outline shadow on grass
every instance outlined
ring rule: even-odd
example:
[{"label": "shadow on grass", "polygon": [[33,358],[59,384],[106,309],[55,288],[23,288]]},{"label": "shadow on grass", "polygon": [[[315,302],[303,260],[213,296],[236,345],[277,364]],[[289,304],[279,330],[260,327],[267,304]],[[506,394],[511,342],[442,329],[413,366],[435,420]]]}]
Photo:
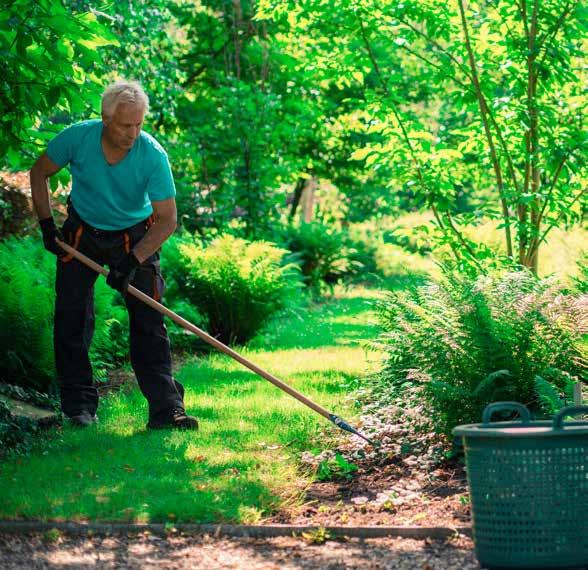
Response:
[{"label": "shadow on grass", "polygon": [[[165,522],[248,522],[273,509],[278,499],[259,477],[259,460],[254,457],[241,457],[234,452],[230,458],[219,458],[221,449],[194,455],[189,450],[189,441],[178,442],[170,431],[140,432],[125,436],[89,427],[82,435],[64,429],[61,435],[70,440],[66,445],[56,443],[43,446],[50,456],[38,449],[29,456],[4,464],[0,473],[0,517],[6,519],[69,520]],[[242,435],[237,429],[217,432],[225,445],[237,445]]]},{"label": "shadow on grass", "polygon": [[375,302],[375,298],[358,296],[350,298],[336,299],[329,299],[319,304],[315,304],[300,310],[294,315],[280,315],[266,325],[262,332],[249,343],[249,348],[254,349],[271,350],[295,348],[317,348],[326,346],[345,345],[359,345],[361,341],[373,338],[375,326],[367,321]]},{"label": "shadow on grass", "polygon": [[[225,369],[226,363],[221,360],[207,361],[202,364],[187,365],[179,379],[184,384],[188,395],[209,394],[218,390],[222,392],[222,397],[238,397],[252,396],[258,393],[261,384],[272,384],[251,371],[244,369]],[[356,382],[356,375],[339,370],[335,371],[320,369],[310,369],[302,372],[292,373],[282,380],[300,386],[311,386],[314,391],[336,394],[347,391],[350,385]],[[214,418],[218,417],[210,407],[201,408],[191,405],[188,409],[192,412],[198,412],[202,410],[206,417]]]}]

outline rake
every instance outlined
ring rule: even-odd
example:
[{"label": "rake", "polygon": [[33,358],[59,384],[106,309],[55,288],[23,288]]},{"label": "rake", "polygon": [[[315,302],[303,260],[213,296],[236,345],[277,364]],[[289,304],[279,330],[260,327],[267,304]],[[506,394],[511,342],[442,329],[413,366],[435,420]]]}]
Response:
[{"label": "rake", "polygon": [[[358,436],[367,442],[373,447],[378,448],[377,444],[362,434],[342,418],[330,412],[287,384],[230,348],[204,331],[134,287],[129,284],[127,292],[162,314],[168,317],[182,327],[198,336],[207,343],[229,356],[258,375],[293,397],[343,430]],[[57,244],[68,253],[87,266],[106,277],[109,272],[102,266],[62,241],[56,239]]]}]

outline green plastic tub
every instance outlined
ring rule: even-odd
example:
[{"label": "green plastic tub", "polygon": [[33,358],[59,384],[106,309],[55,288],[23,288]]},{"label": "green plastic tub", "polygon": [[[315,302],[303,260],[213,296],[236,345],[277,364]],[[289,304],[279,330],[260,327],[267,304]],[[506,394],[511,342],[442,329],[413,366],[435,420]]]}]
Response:
[{"label": "green plastic tub", "polygon": [[[531,421],[529,410],[518,402],[498,402],[489,405],[483,412],[482,424],[461,425],[452,432],[463,440],[472,511],[473,533],[477,557],[481,564],[491,569],[508,568],[546,569],[551,568],[588,568],[588,421],[564,420],[569,416],[588,414],[588,406],[573,406],[562,409],[551,421]],[[521,421],[507,422],[490,422],[492,415],[501,410],[518,411]]]}]

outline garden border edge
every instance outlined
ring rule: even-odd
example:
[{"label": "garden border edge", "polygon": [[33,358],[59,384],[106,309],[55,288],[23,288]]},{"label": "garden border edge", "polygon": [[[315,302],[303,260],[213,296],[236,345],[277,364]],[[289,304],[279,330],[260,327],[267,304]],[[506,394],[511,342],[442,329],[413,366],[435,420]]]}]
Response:
[{"label": "garden border edge", "polygon": [[449,527],[388,526],[331,526],[309,525],[289,525],[285,524],[267,525],[198,524],[182,523],[103,523],[93,522],[83,523],[77,522],[13,521],[0,521],[0,533],[21,534],[49,531],[55,529],[66,534],[79,535],[102,535],[149,532],[154,534],[167,536],[174,533],[234,538],[267,538],[289,536],[320,531],[326,531],[332,538],[374,538],[391,537],[421,539],[445,539],[458,535],[471,536],[471,526]]}]

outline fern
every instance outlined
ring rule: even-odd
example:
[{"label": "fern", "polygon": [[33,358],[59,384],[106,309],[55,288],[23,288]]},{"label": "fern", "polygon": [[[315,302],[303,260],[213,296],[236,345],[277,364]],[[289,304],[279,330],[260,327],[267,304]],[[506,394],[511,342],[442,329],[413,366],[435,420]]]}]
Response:
[{"label": "fern", "polygon": [[580,273],[578,276],[572,278],[578,291],[585,294],[588,293],[588,251],[585,251],[580,258],[577,263]]},{"label": "fern", "polygon": [[377,307],[382,332],[373,347],[386,351],[386,359],[375,385],[376,394],[388,402],[392,393],[400,406],[405,393],[418,382],[438,430],[447,434],[459,423],[478,422],[482,410],[489,402],[504,399],[514,399],[529,405],[537,414],[543,415],[564,403],[575,382],[584,380],[587,368],[586,357],[582,349],[582,334],[585,329],[586,313],[582,296],[571,295],[552,278],[538,279],[527,271],[472,278],[444,270],[443,279],[404,292],[391,292]]},{"label": "fern", "polygon": [[[32,236],[25,238],[12,237],[0,243],[0,381],[34,388],[45,392],[53,385],[54,371],[53,337],[54,287],[56,258],[45,251],[40,238]],[[95,307],[96,313],[96,329],[91,353],[97,378],[105,375],[103,371],[114,366],[125,358],[128,351],[126,319],[126,310],[114,302],[116,292],[99,280],[96,289]]]},{"label": "fern", "polygon": [[175,267],[172,272],[174,300],[187,299],[203,318],[209,333],[225,343],[243,343],[257,333],[271,315],[293,303],[301,285],[298,266],[286,262],[288,252],[267,242],[251,242],[228,235],[218,237],[209,245],[201,244],[193,236],[186,235],[174,238],[171,244],[172,251],[164,261],[175,260]]},{"label": "fern", "polygon": [[562,408],[565,404],[558,391],[552,384],[537,374],[535,377],[535,391],[538,405],[545,415],[552,415]]}]

